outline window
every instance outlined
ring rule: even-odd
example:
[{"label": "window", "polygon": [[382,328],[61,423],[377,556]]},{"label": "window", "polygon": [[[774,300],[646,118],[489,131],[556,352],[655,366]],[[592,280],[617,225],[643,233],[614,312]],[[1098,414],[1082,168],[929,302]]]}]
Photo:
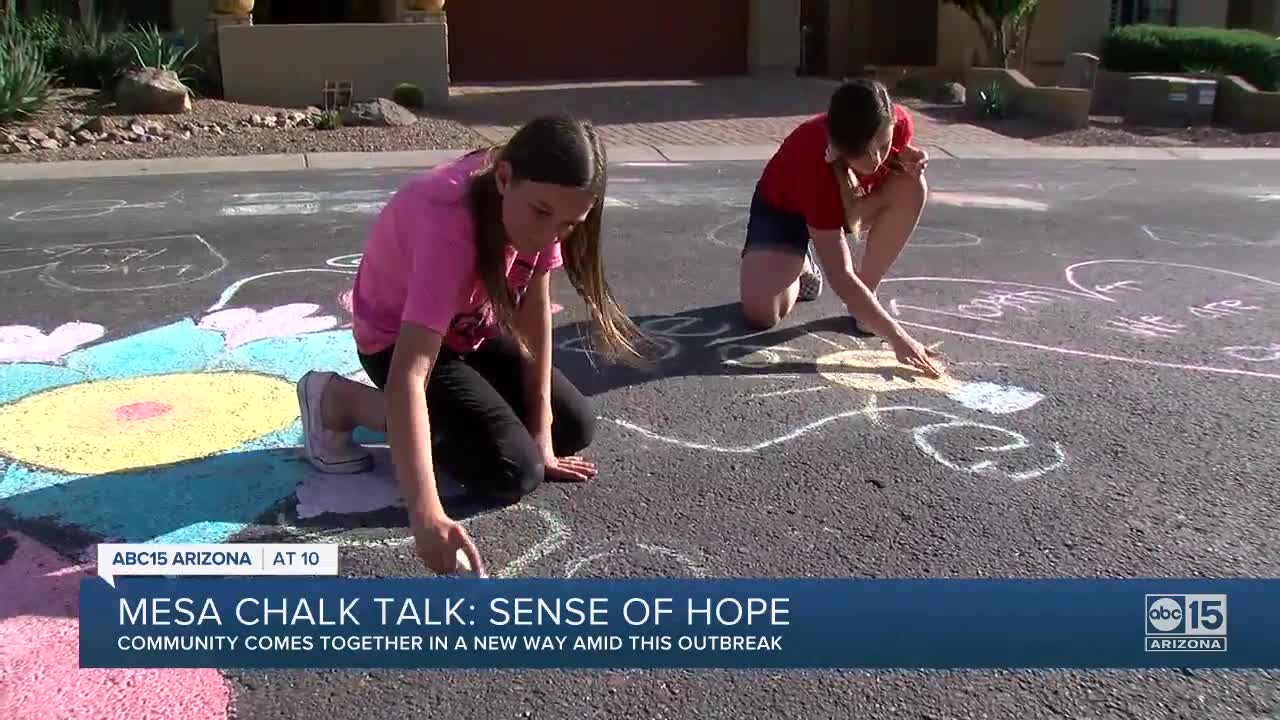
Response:
[{"label": "window", "polygon": [[1177,24],[1177,0],[1111,0],[1111,8],[1110,25],[1114,27],[1124,25],[1144,23],[1173,26]]}]

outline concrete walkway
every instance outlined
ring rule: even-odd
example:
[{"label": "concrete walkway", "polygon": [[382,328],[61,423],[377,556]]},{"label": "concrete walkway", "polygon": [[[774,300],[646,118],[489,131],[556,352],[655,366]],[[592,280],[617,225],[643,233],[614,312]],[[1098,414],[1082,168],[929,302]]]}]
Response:
[{"label": "concrete walkway", "polygon": [[[458,156],[462,150],[424,150],[389,152],[348,152],[119,160],[74,161],[0,164],[0,182],[35,180],[247,172],[429,167]],[[1069,161],[1200,160],[1205,161],[1280,161],[1280,148],[1228,148],[1072,147],[1002,142],[986,144],[925,144],[935,161],[995,159],[1014,160],[1046,159]],[[611,163],[674,163],[748,161],[762,162],[770,157],[777,147],[776,143],[748,145],[696,144],[616,145],[609,148]]]}]

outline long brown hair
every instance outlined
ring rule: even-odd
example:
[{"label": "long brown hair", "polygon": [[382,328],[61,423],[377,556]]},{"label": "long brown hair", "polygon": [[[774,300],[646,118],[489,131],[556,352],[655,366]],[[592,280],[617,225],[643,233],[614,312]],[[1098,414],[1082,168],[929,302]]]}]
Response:
[{"label": "long brown hair", "polygon": [[478,229],[477,248],[477,272],[487,292],[497,324],[522,346],[527,347],[513,321],[517,307],[506,278],[506,253],[509,242],[502,218],[502,201],[493,172],[497,164],[505,161],[511,165],[512,182],[528,181],[549,183],[589,190],[597,197],[585,220],[560,240],[565,272],[590,313],[596,336],[591,349],[611,361],[633,362],[642,358],[637,346],[642,334],[618,304],[605,276],[601,247],[601,228],[607,182],[607,153],[593,125],[562,115],[540,116],[523,125],[506,144],[487,150],[489,162],[471,181],[470,198]]},{"label": "long brown hair", "polygon": [[868,78],[857,78],[844,83],[832,94],[826,120],[827,131],[831,146],[841,155],[832,161],[832,168],[845,212],[846,224],[855,238],[860,232],[858,206],[863,200],[854,187],[853,170],[843,157],[863,155],[883,124],[892,120],[893,106],[887,89],[881,82]]}]

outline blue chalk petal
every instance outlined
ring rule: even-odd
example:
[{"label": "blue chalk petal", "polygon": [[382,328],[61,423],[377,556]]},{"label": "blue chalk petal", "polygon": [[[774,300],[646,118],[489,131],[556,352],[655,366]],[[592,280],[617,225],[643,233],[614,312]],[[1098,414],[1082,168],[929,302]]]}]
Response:
[{"label": "blue chalk petal", "polygon": [[353,373],[361,368],[352,334],[349,330],[333,330],[302,335],[266,338],[232,349],[214,360],[210,369],[251,371],[277,376],[296,383],[309,370],[330,370],[344,375]]},{"label": "blue chalk petal", "polygon": [[190,525],[151,539],[146,542],[161,544],[217,544],[226,542],[235,535],[249,527],[248,524],[209,521],[205,521]]},{"label": "blue chalk petal", "polygon": [[196,371],[202,370],[223,348],[225,343],[221,333],[199,328],[189,319],[73,352],[66,357],[67,366],[96,379],[111,379]]},{"label": "blue chalk petal", "polygon": [[[75,480],[78,476],[40,468],[31,467],[15,461],[7,465],[0,476],[0,500],[6,500],[10,498],[40,491],[57,485]],[[0,504],[0,507],[8,509],[10,504],[6,503]]]},{"label": "blue chalk petal", "polygon": [[38,392],[83,381],[85,378],[79,373],[65,367],[33,363],[0,364],[0,404],[7,403]]}]

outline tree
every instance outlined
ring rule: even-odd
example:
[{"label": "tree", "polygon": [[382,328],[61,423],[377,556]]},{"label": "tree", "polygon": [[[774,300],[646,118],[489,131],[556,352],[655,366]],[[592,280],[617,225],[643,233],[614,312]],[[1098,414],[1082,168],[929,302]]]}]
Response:
[{"label": "tree", "polygon": [[987,47],[990,62],[999,67],[1008,68],[1011,58],[1023,53],[1041,0],[943,0],[948,4],[956,6],[966,13],[976,24]]}]

